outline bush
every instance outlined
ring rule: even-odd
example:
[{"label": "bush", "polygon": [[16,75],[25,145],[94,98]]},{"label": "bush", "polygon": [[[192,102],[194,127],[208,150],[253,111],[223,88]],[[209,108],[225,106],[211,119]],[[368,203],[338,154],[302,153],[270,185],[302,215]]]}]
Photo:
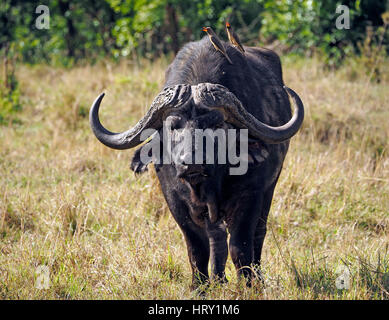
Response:
[{"label": "bush", "polygon": [[[152,58],[171,52],[177,52],[186,42],[200,39],[205,34],[201,30],[201,26],[212,26],[222,39],[226,39],[225,24],[227,20],[232,24],[244,44],[254,46],[263,45],[283,51],[292,51],[301,55],[309,56],[318,51],[325,54],[329,67],[338,67],[345,57],[354,53],[361,53],[358,43],[364,40],[366,27],[371,26],[375,32],[384,25],[382,15],[386,10],[386,1],[378,0],[321,0],[316,1],[306,0],[286,1],[264,0],[154,0],[150,1],[142,0],[89,0],[79,1],[61,0],[49,2],[50,20],[50,29],[37,29],[35,22],[39,15],[35,13],[37,1],[21,1],[3,0],[4,5],[0,6],[0,51],[5,42],[14,43],[24,62],[35,63],[47,62],[56,65],[72,66],[78,60],[87,60],[93,62],[105,57],[114,58],[138,56]],[[335,11],[340,3],[349,7],[350,29],[336,29],[336,19],[341,15]],[[389,38],[386,34],[384,42],[388,42]]]},{"label": "bush", "polygon": [[10,57],[8,45],[4,51],[3,66],[3,77],[0,81],[0,125],[11,123],[18,123],[21,121],[15,117],[15,113],[21,110],[20,97],[19,85],[15,75],[15,64],[14,57]]}]

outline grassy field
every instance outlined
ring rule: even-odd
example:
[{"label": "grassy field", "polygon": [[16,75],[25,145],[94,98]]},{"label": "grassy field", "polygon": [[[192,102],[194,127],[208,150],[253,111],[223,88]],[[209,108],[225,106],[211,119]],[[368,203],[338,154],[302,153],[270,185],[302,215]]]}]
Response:
[{"label": "grassy field", "polygon": [[[20,123],[0,126],[0,299],[199,299],[197,295],[189,290],[191,274],[183,237],[167,208],[153,170],[137,178],[128,167],[133,151],[122,152],[111,150],[99,143],[90,130],[88,120],[89,107],[99,92],[106,91],[101,114],[103,124],[114,131],[125,130],[142,116],[161,87],[168,60],[160,60],[153,64],[145,62],[140,66],[131,62],[77,67],[69,70],[44,66],[18,66],[16,75],[20,83],[22,110],[16,115]],[[306,109],[306,119],[302,130],[294,137],[274,196],[262,258],[265,284],[257,283],[249,289],[238,283],[231,259],[227,264],[228,285],[212,285],[206,295],[207,299],[389,299],[389,162],[388,151],[389,123],[389,63],[382,64],[381,83],[370,83],[357,61],[352,60],[336,72],[326,70],[318,59],[295,60],[290,58],[283,61],[285,83],[300,94]],[[41,265],[48,266],[50,283],[48,289],[36,289]],[[336,280],[346,269],[349,274],[350,284],[348,289],[337,289]]]}]

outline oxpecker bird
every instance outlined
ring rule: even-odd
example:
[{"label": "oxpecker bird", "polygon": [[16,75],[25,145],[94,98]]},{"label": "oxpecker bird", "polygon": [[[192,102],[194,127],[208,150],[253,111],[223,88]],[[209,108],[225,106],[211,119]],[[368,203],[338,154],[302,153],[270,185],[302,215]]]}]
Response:
[{"label": "oxpecker bird", "polygon": [[231,64],[233,64],[230,58],[227,53],[225,48],[223,44],[217,36],[215,32],[213,31],[211,27],[203,27],[202,30],[203,31],[207,33],[211,42],[215,49],[223,54],[229,62]]},{"label": "oxpecker bird", "polygon": [[231,43],[233,45],[239,49],[243,54],[245,51],[242,45],[241,44],[240,40],[238,36],[234,31],[231,26],[229,22],[226,22],[226,28],[229,40]]}]

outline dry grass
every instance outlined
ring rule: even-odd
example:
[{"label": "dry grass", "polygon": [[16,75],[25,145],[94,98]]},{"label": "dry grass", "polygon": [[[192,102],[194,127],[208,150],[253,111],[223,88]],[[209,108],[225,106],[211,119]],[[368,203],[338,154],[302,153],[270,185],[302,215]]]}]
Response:
[{"label": "dry grass", "polygon": [[[87,66],[65,70],[39,66],[35,67],[19,66],[17,73],[22,93],[23,110],[19,117],[23,124],[0,127],[0,299],[189,299],[198,297],[189,290],[190,270],[183,237],[169,213],[152,171],[136,178],[129,169],[131,152],[116,152],[101,145],[90,131],[87,116],[90,104],[101,91],[107,91],[101,114],[104,124],[110,129],[123,130],[143,115],[162,84],[167,61],[163,60],[153,64],[145,63],[140,67],[134,64]],[[303,129],[293,140],[273,201],[263,255],[265,282],[248,289],[237,283],[234,269],[230,259],[227,266],[228,285],[212,286],[206,297],[214,299],[389,299],[389,166],[388,149],[389,123],[388,78],[383,78],[380,84],[369,84],[356,66],[348,65],[335,73],[326,71],[317,60],[284,61],[284,77],[287,84],[299,93],[306,106],[306,119]],[[50,289],[35,289],[36,270],[39,265],[48,265],[50,272]],[[335,285],[338,267],[346,265],[350,269],[351,282],[349,290],[338,290]],[[388,76],[389,64],[385,63],[382,74]]]}]

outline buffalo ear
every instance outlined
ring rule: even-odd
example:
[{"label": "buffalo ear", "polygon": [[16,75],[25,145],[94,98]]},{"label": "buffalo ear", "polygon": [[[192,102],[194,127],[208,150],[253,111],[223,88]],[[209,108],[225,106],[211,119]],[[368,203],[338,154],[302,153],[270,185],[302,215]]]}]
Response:
[{"label": "buffalo ear", "polygon": [[141,174],[149,170],[147,169],[148,164],[152,162],[151,159],[146,163],[142,162],[140,157],[141,149],[144,146],[140,146],[142,147],[137,148],[131,161],[130,168],[136,174]]}]

